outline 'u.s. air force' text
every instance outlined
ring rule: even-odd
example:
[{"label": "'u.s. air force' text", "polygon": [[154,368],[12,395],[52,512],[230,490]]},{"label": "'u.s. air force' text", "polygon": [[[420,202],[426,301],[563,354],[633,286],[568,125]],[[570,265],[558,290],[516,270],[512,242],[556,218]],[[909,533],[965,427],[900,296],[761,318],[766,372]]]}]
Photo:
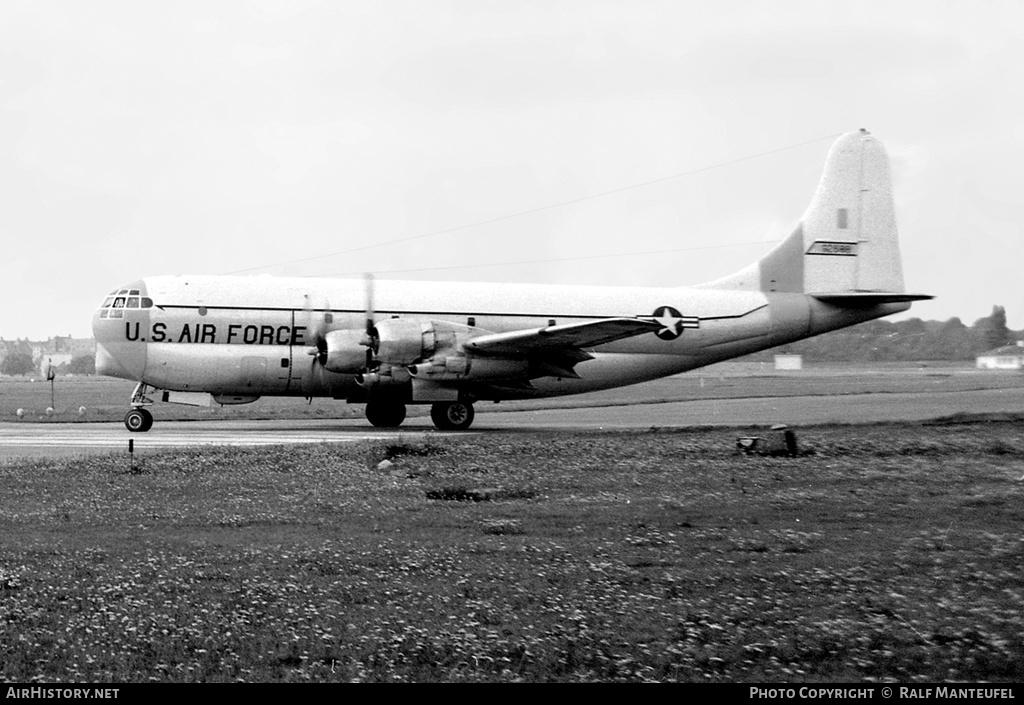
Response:
[{"label": "'u.s. air force' text", "polygon": [[139,322],[125,322],[125,338],[129,341],[185,343],[215,343],[258,345],[306,345],[305,336],[306,326],[279,325],[281,326],[232,324],[219,326],[215,324],[205,323],[183,324],[179,326],[171,327],[161,322],[152,324],[148,336],[141,330]]}]

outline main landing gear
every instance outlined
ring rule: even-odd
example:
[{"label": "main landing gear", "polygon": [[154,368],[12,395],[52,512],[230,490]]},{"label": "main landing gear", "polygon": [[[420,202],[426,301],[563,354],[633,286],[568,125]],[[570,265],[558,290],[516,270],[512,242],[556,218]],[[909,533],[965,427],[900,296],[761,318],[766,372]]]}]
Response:
[{"label": "main landing gear", "polygon": [[365,413],[367,418],[373,426],[377,427],[386,428],[399,427],[406,417],[406,406],[401,403],[378,401],[371,401],[366,404]]},{"label": "main landing gear", "polygon": [[475,413],[471,403],[463,402],[441,402],[431,405],[431,418],[436,427],[440,430],[446,430],[459,431],[469,429],[474,419]]},{"label": "main landing gear", "polygon": [[[434,424],[439,430],[454,431],[466,430],[471,426],[475,415],[472,404],[468,402],[439,402],[432,405],[431,410],[431,418]],[[372,401],[366,404],[366,417],[373,426],[383,428],[394,428],[400,426],[406,416],[406,405],[399,402]]]}]

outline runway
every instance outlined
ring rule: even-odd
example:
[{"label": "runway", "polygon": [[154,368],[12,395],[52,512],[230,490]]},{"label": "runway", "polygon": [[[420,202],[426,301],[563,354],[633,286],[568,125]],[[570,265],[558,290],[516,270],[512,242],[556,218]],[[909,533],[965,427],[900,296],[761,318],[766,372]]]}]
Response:
[{"label": "runway", "polygon": [[[920,421],[960,413],[1024,413],[1024,388],[948,392],[847,394],[830,396],[763,397],[517,411],[479,403],[472,434],[567,430],[603,430],[701,426],[764,426],[781,423],[793,426],[829,423],[856,423]],[[346,443],[368,440],[421,440],[426,437],[459,436],[466,433],[438,432],[426,416],[411,418],[398,430],[373,429],[364,419],[189,421],[162,421],[158,418],[151,432],[130,434],[120,422],[88,423],[0,423],[0,458],[56,456],[127,451],[129,439],[138,453],[207,446],[244,447],[297,444]]]},{"label": "runway", "polygon": [[349,443],[367,440],[421,439],[426,433],[436,433],[426,426],[418,429],[385,430],[375,429],[364,422],[344,421],[269,420],[261,421],[158,421],[150,432],[142,433],[129,433],[121,422],[61,424],[47,423],[0,424],[0,459],[15,457],[38,457],[128,451],[129,440],[133,441],[133,451],[137,453],[199,447],[255,447],[275,445],[330,443]]}]

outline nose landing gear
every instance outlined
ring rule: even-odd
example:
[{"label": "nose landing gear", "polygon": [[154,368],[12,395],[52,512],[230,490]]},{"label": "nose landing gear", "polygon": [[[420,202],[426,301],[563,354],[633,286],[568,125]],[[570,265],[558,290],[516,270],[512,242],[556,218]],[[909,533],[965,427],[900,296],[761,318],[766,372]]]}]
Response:
[{"label": "nose landing gear", "polygon": [[143,408],[135,408],[128,411],[124,419],[124,423],[127,429],[131,432],[146,432],[152,427],[154,420],[152,414],[147,410]]},{"label": "nose landing gear", "polygon": [[133,392],[131,402],[133,408],[127,412],[124,418],[124,424],[128,431],[133,432],[146,432],[152,427],[154,420],[152,415],[143,405],[152,403],[152,400],[145,395],[149,388],[145,383],[140,382],[135,388]]}]

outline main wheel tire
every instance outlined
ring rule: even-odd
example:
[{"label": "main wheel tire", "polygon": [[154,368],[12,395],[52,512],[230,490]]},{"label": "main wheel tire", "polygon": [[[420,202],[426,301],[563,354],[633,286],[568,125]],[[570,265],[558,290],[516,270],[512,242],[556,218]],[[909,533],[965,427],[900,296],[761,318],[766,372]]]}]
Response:
[{"label": "main wheel tire", "polygon": [[406,416],[406,406],[400,403],[368,402],[365,411],[366,417],[373,426],[385,428],[397,427],[401,425]]},{"label": "main wheel tire", "polygon": [[152,415],[148,410],[141,408],[136,408],[129,411],[124,418],[124,423],[127,429],[131,432],[146,432],[152,427],[154,419]]},{"label": "main wheel tire", "polygon": [[471,403],[457,402],[440,402],[432,405],[431,412],[431,418],[436,427],[440,430],[446,430],[459,431],[469,429],[475,417],[474,409]]}]

